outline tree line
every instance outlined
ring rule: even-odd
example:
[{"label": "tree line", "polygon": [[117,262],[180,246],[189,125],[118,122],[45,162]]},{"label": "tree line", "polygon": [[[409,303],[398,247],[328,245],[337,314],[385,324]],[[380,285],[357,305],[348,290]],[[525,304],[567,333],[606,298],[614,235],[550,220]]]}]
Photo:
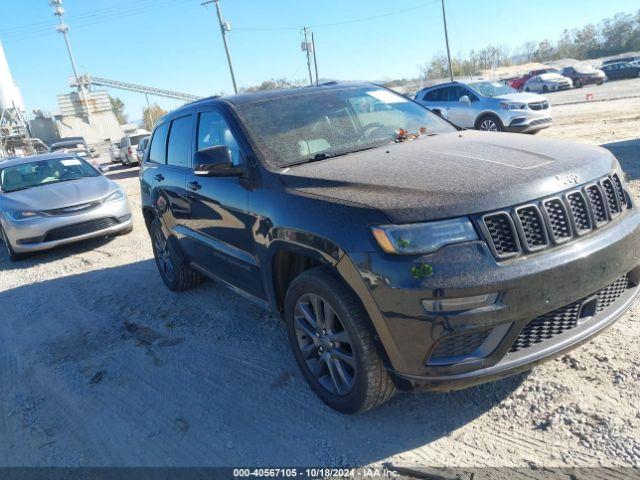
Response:
[{"label": "tree line", "polygon": [[[452,58],[451,62],[454,76],[476,75],[481,71],[514,64],[532,62],[543,62],[567,58],[584,60],[616,55],[631,51],[640,51],[640,9],[634,14],[619,13],[596,24],[590,24],[578,29],[565,29],[557,40],[528,41],[512,52],[506,45],[490,45],[478,51],[472,50],[465,59],[460,53]],[[434,56],[426,63],[419,66],[421,79],[436,79],[448,76],[448,63],[446,55],[441,53]]]}]

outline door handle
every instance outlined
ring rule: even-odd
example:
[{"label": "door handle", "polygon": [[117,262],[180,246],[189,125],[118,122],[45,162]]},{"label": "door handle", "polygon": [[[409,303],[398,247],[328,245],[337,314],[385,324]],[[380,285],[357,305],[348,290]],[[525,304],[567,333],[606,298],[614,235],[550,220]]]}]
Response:
[{"label": "door handle", "polygon": [[163,181],[165,177],[161,174],[155,174],[154,177],[155,180],[159,181]]},{"label": "door handle", "polygon": [[195,191],[199,190],[201,187],[201,185],[196,181],[192,181],[187,183],[188,188]]}]

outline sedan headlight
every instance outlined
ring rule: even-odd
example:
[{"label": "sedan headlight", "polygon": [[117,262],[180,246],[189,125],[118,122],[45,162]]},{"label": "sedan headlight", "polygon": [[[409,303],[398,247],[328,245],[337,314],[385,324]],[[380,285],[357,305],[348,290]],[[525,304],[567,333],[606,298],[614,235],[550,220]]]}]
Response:
[{"label": "sedan headlight", "polygon": [[105,203],[110,202],[121,200],[125,198],[125,195],[122,189],[119,188],[108,196],[106,197],[104,201]]},{"label": "sedan headlight", "polygon": [[446,245],[476,240],[478,236],[473,226],[468,218],[457,218],[453,219],[406,225],[389,225],[372,227],[373,234],[378,244],[386,253],[403,255],[424,254],[433,252]]},{"label": "sedan headlight", "polygon": [[501,102],[500,104],[503,109],[508,110],[520,110],[525,108],[526,104],[525,103],[515,102]]},{"label": "sedan headlight", "polygon": [[20,210],[18,211],[12,211],[8,212],[8,216],[13,220],[18,221],[28,220],[34,218],[42,216],[40,212],[27,210]]}]

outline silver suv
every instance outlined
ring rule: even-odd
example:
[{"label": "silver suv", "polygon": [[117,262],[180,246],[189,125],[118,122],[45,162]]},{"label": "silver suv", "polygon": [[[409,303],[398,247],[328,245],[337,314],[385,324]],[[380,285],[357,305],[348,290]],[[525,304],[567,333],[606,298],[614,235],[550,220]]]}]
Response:
[{"label": "silver suv", "polygon": [[527,133],[536,133],[552,124],[551,108],[548,100],[540,95],[529,93],[521,93],[506,85],[485,81],[474,81],[470,82],[454,82],[426,88],[419,91],[415,96],[416,101],[449,120],[458,127],[490,131],[505,131]]}]

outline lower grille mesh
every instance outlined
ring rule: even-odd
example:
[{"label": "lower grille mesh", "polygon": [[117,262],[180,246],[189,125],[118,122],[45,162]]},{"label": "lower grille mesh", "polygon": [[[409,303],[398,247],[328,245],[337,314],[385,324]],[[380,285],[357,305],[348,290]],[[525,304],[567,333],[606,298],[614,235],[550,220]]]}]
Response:
[{"label": "lower grille mesh", "polygon": [[[508,353],[512,353],[530,347],[567,331],[577,326],[582,305],[592,295],[561,308],[537,317],[527,324],[522,330],[511,347]],[[600,312],[611,305],[631,286],[627,274],[610,285],[593,294],[597,296],[596,313]]]},{"label": "lower grille mesh", "polygon": [[434,350],[431,356],[431,360],[440,359],[457,356],[467,355],[477,350],[486,339],[490,332],[490,330],[470,333],[460,335],[452,336],[439,343]]},{"label": "lower grille mesh", "polygon": [[114,218],[108,217],[110,218],[103,218],[84,222],[54,229],[48,232],[43,241],[50,241],[67,239],[95,232],[117,225],[119,222]]}]

